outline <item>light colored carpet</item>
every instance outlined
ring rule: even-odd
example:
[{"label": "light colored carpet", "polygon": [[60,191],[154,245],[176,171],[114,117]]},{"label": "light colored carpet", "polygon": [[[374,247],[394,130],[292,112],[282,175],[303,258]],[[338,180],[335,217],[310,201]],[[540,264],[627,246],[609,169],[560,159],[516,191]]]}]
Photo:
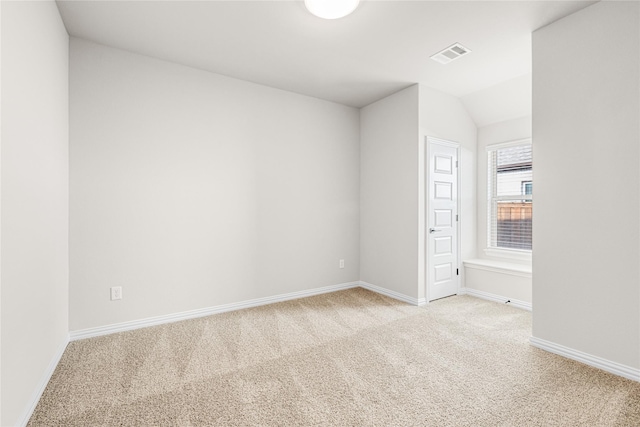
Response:
[{"label": "light colored carpet", "polygon": [[70,343],[31,419],[28,426],[172,426],[315,426],[640,426],[640,385],[529,346],[531,314],[511,307],[464,296],[447,298],[419,309],[359,288],[287,302]]}]

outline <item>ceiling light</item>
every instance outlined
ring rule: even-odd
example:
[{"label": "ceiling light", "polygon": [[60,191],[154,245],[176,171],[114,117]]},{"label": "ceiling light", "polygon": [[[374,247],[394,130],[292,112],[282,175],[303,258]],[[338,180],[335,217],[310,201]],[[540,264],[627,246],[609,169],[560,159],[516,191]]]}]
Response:
[{"label": "ceiling light", "polygon": [[348,15],[356,9],[360,0],[305,0],[305,6],[313,15],[326,19],[337,19]]}]

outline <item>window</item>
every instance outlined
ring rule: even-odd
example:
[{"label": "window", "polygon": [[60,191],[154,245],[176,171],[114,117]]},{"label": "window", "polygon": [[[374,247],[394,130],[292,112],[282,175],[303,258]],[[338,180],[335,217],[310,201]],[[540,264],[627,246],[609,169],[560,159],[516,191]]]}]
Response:
[{"label": "window", "polygon": [[504,144],[488,148],[488,247],[495,249],[528,251],[532,250],[532,214],[533,192],[532,169],[532,151],[530,141],[516,143]]}]

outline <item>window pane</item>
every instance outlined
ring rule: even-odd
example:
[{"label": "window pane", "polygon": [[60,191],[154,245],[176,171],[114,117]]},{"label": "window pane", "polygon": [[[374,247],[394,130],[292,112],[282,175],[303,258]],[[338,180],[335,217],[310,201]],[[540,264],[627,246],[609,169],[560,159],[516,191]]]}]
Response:
[{"label": "window pane", "polygon": [[532,183],[532,154],[530,146],[516,146],[497,150],[496,159],[496,197],[505,196],[527,194],[532,194],[523,192],[526,189],[524,183]]},{"label": "window pane", "polygon": [[522,249],[531,250],[532,246],[532,202],[528,201],[501,201],[497,202],[496,241],[496,246],[503,248]]},{"label": "window pane", "polygon": [[532,210],[533,188],[532,159],[532,148],[530,144],[524,144],[489,151],[489,173],[488,182],[489,208],[488,229],[489,246],[503,249],[532,250]]}]

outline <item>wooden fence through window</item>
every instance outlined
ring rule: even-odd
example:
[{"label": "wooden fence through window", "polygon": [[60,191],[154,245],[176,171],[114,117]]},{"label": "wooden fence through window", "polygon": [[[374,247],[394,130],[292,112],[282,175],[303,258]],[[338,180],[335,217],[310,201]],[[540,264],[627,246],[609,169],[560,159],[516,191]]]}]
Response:
[{"label": "wooden fence through window", "polygon": [[497,247],[520,249],[532,249],[532,202],[498,202],[497,217]]}]

